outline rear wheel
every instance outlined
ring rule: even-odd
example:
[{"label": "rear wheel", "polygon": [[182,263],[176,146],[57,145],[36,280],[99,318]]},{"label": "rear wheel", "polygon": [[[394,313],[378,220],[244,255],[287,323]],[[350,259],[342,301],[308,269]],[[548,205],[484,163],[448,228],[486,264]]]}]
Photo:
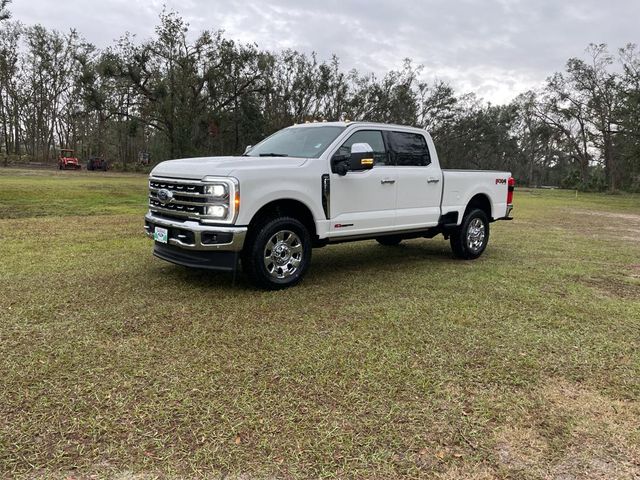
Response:
[{"label": "rear wheel", "polygon": [[276,290],[294,286],[300,282],[308,270],[311,258],[311,239],[307,228],[297,219],[290,217],[280,217],[266,220],[253,228],[255,233],[249,235],[242,256],[242,265],[250,281],[259,288],[270,290]]},{"label": "rear wheel", "polygon": [[376,238],[376,241],[380,244],[384,246],[396,246],[401,243],[402,239],[401,237],[392,235],[390,236],[385,236]]},{"label": "rear wheel", "polygon": [[483,210],[478,209],[474,209],[465,216],[461,224],[450,236],[450,241],[451,247],[455,256],[462,259],[475,259],[482,255],[488,243],[489,237],[489,221],[487,216]]}]

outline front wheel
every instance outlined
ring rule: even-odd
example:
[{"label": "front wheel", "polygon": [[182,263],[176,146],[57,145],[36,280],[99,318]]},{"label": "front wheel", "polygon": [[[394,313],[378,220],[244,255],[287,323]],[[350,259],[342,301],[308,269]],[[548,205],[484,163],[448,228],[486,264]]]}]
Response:
[{"label": "front wheel", "polygon": [[259,288],[270,290],[276,290],[294,286],[300,282],[308,270],[311,258],[311,239],[307,228],[297,219],[290,217],[282,217],[268,220],[255,226],[255,233],[250,233],[242,255],[242,265],[250,281]]},{"label": "front wheel", "polygon": [[470,260],[475,259],[482,255],[488,243],[489,237],[489,221],[485,212],[479,209],[475,209],[468,213],[464,218],[461,225],[452,232],[450,238],[450,242],[454,255],[458,258]]}]

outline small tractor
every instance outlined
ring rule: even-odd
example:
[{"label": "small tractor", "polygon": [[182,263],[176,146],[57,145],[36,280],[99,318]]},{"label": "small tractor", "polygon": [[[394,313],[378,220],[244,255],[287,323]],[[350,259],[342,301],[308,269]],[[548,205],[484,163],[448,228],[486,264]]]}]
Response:
[{"label": "small tractor", "polygon": [[107,161],[103,158],[99,156],[90,156],[87,161],[87,170],[91,171],[95,170],[108,171],[108,165]]},{"label": "small tractor", "polygon": [[71,149],[61,149],[60,154],[58,158],[58,168],[61,170],[72,169],[77,170],[81,169],[81,165],[78,160],[78,158],[74,156],[74,151]]}]

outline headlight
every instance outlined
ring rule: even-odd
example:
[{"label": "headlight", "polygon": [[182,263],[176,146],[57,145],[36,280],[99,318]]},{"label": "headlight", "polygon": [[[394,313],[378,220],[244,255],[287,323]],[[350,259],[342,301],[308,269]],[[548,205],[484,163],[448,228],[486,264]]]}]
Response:
[{"label": "headlight", "polygon": [[221,219],[226,218],[228,209],[226,206],[220,205],[215,205],[211,206],[207,206],[207,215],[212,217]]},{"label": "headlight", "polygon": [[217,198],[225,198],[228,194],[228,187],[224,184],[214,184],[205,186],[205,194],[210,195]]},{"label": "headlight", "polygon": [[203,194],[206,196],[203,214],[201,221],[205,223],[220,223],[233,224],[236,220],[239,210],[240,186],[238,180],[232,177],[218,177],[208,176],[201,179],[204,184]]}]

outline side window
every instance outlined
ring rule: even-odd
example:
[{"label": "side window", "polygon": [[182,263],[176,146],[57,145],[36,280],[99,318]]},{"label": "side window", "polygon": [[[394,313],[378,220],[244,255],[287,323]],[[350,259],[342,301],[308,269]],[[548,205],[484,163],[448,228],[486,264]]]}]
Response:
[{"label": "side window", "polygon": [[356,143],[368,143],[373,149],[375,165],[383,165],[387,163],[387,155],[381,131],[365,130],[362,131],[359,131],[350,136],[342,146],[337,151],[334,156],[348,156],[351,151],[351,146]]},{"label": "side window", "polygon": [[396,132],[387,132],[386,137],[390,155],[390,163],[399,166],[425,166],[430,165],[431,161],[427,143],[424,136],[416,133]]}]

